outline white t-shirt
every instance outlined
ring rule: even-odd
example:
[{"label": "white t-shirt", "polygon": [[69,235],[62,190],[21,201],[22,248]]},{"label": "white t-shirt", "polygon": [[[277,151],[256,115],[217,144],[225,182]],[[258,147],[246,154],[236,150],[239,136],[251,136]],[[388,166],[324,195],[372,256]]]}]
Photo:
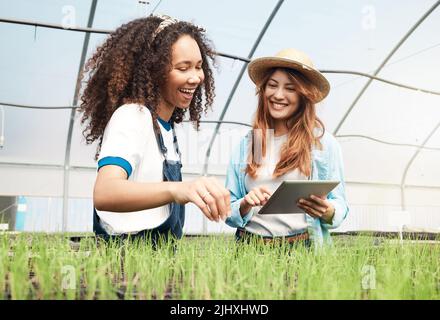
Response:
[{"label": "white t-shirt", "polygon": [[[164,158],[159,149],[154,131],[151,112],[144,106],[136,104],[127,104],[118,108],[113,114],[105,129],[100,154],[98,160],[98,169],[106,165],[117,165],[124,169],[127,173],[129,181],[144,182],[159,182],[163,181],[162,169]],[[133,233],[157,227],[166,221],[170,214],[168,204],[157,208],[131,212],[116,212],[96,210],[102,226],[110,236],[126,233]],[[178,160],[179,156],[175,151],[171,125],[160,119],[159,125],[167,151],[167,160]]]},{"label": "white t-shirt", "polygon": [[[254,210],[251,220],[246,224],[245,229],[250,232],[263,236],[287,236],[295,234],[307,228],[306,218],[304,213],[290,214],[280,214],[260,215],[258,213],[262,206],[257,206],[251,209]],[[245,176],[245,185],[247,192],[258,186],[266,185],[273,193],[284,180],[306,180],[307,178],[297,169],[275,179],[272,175],[279,160],[281,147],[287,139],[287,134],[279,137],[274,137],[273,142],[273,147],[268,147],[267,156],[262,160],[262,164],[258,171],[257,179],[253,179],[248,175]]]}]

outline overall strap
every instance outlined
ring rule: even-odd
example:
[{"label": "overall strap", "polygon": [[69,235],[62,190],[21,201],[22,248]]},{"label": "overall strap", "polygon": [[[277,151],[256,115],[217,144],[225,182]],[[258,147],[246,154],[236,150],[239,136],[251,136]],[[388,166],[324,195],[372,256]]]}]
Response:
[{"label": "overall strap", "polygon": [[[156,121],[159,131],[154,130],[155,132],[157,142],[160,150],[166,161],[167,159],[167,154],[168,150],[164,143],[163,137],[159,127],[160,125],[157,120],[152,120]],[[173,143],[175,151],[178,156],[180,163],[181,161],[181,153],[178,144],[177,138],[174,127],[174,123],[171,123],[172,132],[173,136]]]}]

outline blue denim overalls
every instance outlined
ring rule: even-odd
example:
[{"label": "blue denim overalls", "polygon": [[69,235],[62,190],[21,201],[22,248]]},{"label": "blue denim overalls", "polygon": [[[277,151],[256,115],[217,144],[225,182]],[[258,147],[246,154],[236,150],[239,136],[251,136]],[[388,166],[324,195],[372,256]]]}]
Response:
[{"label": "blue denim overalls", "polygon": [[[182,233],[185,217],[185,206],[173,202],[169,204],[170,215],[164,223],[153,229],[139,231],[138,233],[130,235],[131,234],[124,234],[113,236],[108,234],[101,226],[99,217],[94,209],[93,227],[94,233],[105,240],[118,239],[125,239],[129,237],[133,239],[138,238],[150,238],[154,247],[156,247],[158,239],[161,238],[167,241],[170,237],[179,239],[182,237]],[[179,161],[169,160],[167,158],[167,149],[164,143],[160,128],[156,134],[156,139],[160,150],[164,158],[163,165],[163,181],[182,181],[181,169],[182,165],[181,160],[181,154],[179,150],[177,139],[174,128],[174,124],[172,122],[171,124],[173,135],[173,142],[176,153],[179,157]],[[156,124],[158,128],[159,125],[156,119]]]}]

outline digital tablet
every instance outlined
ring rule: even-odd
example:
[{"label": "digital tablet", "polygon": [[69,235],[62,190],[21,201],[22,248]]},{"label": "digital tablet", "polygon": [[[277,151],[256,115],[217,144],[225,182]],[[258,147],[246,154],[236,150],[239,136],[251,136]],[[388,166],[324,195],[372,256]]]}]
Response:
[{"label": "digital tablet", "polygon": [[325,196],[339,184],[339,181],[318,180],[285,180],[281,184],[272,195],[264,206],[260,209],[259,214],[280,214],[303,213],[305,212],[295,204],[301,198],[308,198],[312,195],[321,196]]}]

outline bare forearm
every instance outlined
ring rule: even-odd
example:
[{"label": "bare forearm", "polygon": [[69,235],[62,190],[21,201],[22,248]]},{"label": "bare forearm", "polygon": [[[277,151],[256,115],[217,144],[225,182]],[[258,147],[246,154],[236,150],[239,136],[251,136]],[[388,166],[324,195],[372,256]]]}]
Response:
[{"label": "bare forearm", "polygon": [[321,220],[328,224],[332,224],[333,218],[335,214],[335,209],[333,206],[322,215]]},{"label": "bare forearm", "polygon": [[243,199],[240,203],[240,206],[239,211],[241,216],[243,217],[247,215],[252,208],[252,206],[248,205]]},{"label": "bare forearm", "polygon": [[105,184],[97,182],[95,185],[94,196],[94,204],[97,209],[102,211],[125,212],[138,211],[162,206],[174,201],[172,192],[179,182],[168,182],[146,183],[142,183],[125,180],[115,179],[105,180]]}]

